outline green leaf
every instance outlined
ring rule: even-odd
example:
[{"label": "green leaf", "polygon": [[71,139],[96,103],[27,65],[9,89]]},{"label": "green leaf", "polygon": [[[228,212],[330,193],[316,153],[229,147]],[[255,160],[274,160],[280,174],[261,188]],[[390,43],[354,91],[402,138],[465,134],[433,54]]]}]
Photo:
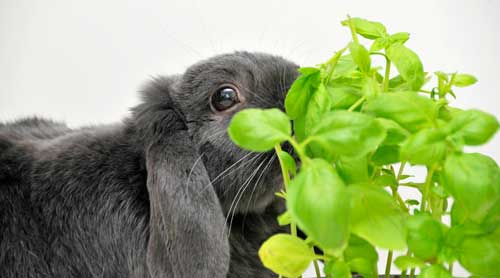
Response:
[{"label": "green leaf", "polygon": [[418,205],[421,203],[417,200],[413,199],[408,199],[404,201],[406,202],[405,203],[409,205],[415,205],[413,206]]},{"label": "green leaf", "polygon": [[369,243],[365,240],[353,234],[349,237],[349,243],[347,247],[344,252],[344,259],[350,267],[351,272],[355,272],[367,278],[372,277],[378,277],[377,265],[378,259],[378,255],[374,247]]},{"label": "green leaf", "polygon": [[297,237],[287,234],[278,234],[271,237],[264,242],[260,248],[258,253],[263,265],[278,274],[288,277],[299,277],[307,268],[313,259],[315,259],[315,255],[312,250],[304,241]]},{"label": "green leaf", "polygon": [[444,239],[443,228],[441,223],[434,219],[430,215],[424,214],[410,216],[407,220],[406,224],[408,231],[408,236],[407,241],[409,250],[413,253],[413,255],[425,261],[435,258],[438,254]]},{"label": "green leaf", "polygon": [[387,186],[391,186],[389,187],[396,188],[398,185],[398,183],[394,175],[392,174],[383,174],[379,176],[378,176],[374,179],[373,184],[384,187]]},{"label": "green leaf", "polygon": [[279,215],[277,219],[280,226],[283,226],[291,224],[291,219],[290,215],[288,211],[285,211],[283,214]]},{"label": "green leaf", "polygon": [[407,270],[413,268],[420,268],[424,266],[425,266],[425,262],[422,260],[418,258],[406,255],[404,256],[400,256],[394,260],[394,264],[402,271]]},{"label": "green leaf", "polygon": [[[341,56],[337,62],[336,67],[335,65],[334,71],[332,75],[332,79],[336,79],[342,77],[349,76],[356,70],[357,66],[353,59],[353,58],[351,54],[348,54]],[[329,85],[331,84],[326,84]]]},{"label": "green leaf", "polygon": [[381,37],[374,40],[373,44],[371,45],[370,50],[371,52],[375,52],[385,48],[389,46],[390,45],[390,41],[389,39],[385,37]]},{"label": "green leaf", "polygon": [[482,145],[490,140],[498,130],[500,126],[498,120],[493,115],[474,109],[462,111],[455,114],[448,127],[448,132],[453,134],[455,136],[462,137],[466,145]]},{"label": "green leaf", "polygon": [[352,229],[353,233],[366,240],[375,246],[395,250],[403,250],[406,246],[406,235],[403,223],[403,215],[392,197],[385,191],[381,188],[367,185],[351,185],[347,188],[351,197],[351,215]]},{"label": "green leaf", "polygon": [[331,103],[331,109],[346,109],[353,105],[357,101],[360,99],[362,94],[361,90],[347,85],[346,86],[332,87],[327,87],[327,90],[330,95]]},{"label": "green leaf", "polygon": [[446,159],[442,176],[442,183],[445,189],[454,197],[455,201],[463,205],[464,212],[467,216],[466,218],[480,223],[488,213],[493,206],[500,200],[500,170],[494,160],[486,156],[475,153],[468,154],[457,153],[451,155]]},{"label": "green leaf", "polygon": [[285,101],[285,108],[287,113],[291,119],[295,119],[301,116],[305,113],[309,100],[315,90],[316,90],[320,83],[321,73],[319,69],[313,68],[301,68],[299,71],[302,73],[294,82],[291,87],[287,94]]},{"label": "green leaf", "polygon": [[289,153],[282,151],[281,151],[277,153],[277,154],[287,170],[293,175],[295,176],[296,174],[296,169],[297,169],[295,160]]},{"label": "green leaf", "polygon": [[432,126],[433,123],[436,117],[436,104],[431,99],[421,96],[414,92],[400,92],[396,93],[387,93],[378,95],[377,97],[365,103],[363,110],[378,117],[390,119],[396,122],[404,128],[412,132],[414,132],[424,127]]},{"label": "green leaf", "polygon": [[472,75],[468,74],[456,74],[452,85],[459,87],[466,87],[474,84],[477,82],[477,78]]},{"label": "green leaf", "polygon": [[246,109],[237,113],[232,119],[229,126],[228,131],[230,138],[240,147],[248,150],[260,152],[268,151],[274,148],[274,146],[286,140],[290,137],[291,131],[290,121],[286,115],[278,109],[269,109],[265,110],[259,109]]},{"label": "green leaf", "polygon": [[309,134],[311,128],[315,126],[318,122],[322,120],[323,114],[329,111],[331,107],[331,99],[330,95],[323,84],[321,84],[311,97],[308,105],[307,112],[305,118],[305,128],[306,134]]},{"label": "green leaf", "polygon": [[371,65],[371,62],[370,55],[367,49],[362,45],[357,42],[351,42],[349,46],[350,52],[354,61],[357,65],[359,68],[361,72],[368,73],[370,69]]},{"label": "green leaf", "polygon": [[343,278],[351,278],[351,271],[348,264],[346,262],[339,260],[334,261],[336,262],[330,262],[325,265],[324,272],[330,276],[328,277]]},{"label": "green leaf", "polygon": [[[368,39],[376,39],[380,37],[383,37],[387,35],[386,29],[384,25],[378,22],[370,21],[360,18],[350,18],[350,20],[353,25],[355,29],[356,33]],[[349,20],[345,20],[340,23],[344,26],[349,26]]]},{"label": "green leaf", "polygon": [[347,243],[349,232],[349,200],[344,183],[335,171],[332,165],[321,159],[313,159],[303,166],[300,172],[291,182],[288,190],[287,207],[295,223],[324,250],[328,252],[335,253],[343,249]]},{"label": "green leaf", "polygon": [[358,112],[340,111],[334,111],[324,114],[322,121],[313,129],[310,135],[311,140],[315,143],[319,143],[324,148],[334,154],[348,156],[362,156],[375,150],[384,139],[386,135],[385,129],[372,117]]},{"label": "green leaf", "polygon": [[396,122],[395,121],[383,118],[377,118],[376,121],[378,121],[387,131],[387,135],[384,141],[383,142],[384,145],[393,145],[398,144],[402,142],[409,136],[410,136],[410,132],[402,127]]},{"label": "green leaf", "polygon": [[442,266],[440,265],[432,265],[427,267],[423,268],[421,273],[418,278],[452,278],[451,274]]},{"label": "green leaf", "polygon": [[397,162],[400,161],[400,147],[396,145],[382,145],[377,149],[373,155],[372,154],[371,160],[374,164],[379,166],[384,165],[392,164]]},{"label": "green leaf", "polygon": [[352,234],[349,239],[348,245],[344,252],[344,258],[347,262],[353,260],[357,258],[361,258],[365,259],[370,262],[378,262],[378,254],[375,248],[367,241],[353,234]]},{"label": "green leaf", "polygon": [[335,164],[338,172],[340,176],[345,182],[349,184],[354,183],[367,182],[370,178],[368,172],[368,164],[366,156],[352,157],[348,157],[342,156],[338,158]]},{"label": "green leaf", "polygon": [[423,66],[417,54],[412,51],[402,44],[397,43],[389,46],[386,50],[386,54],[388,57],[394,64],[405,81],[409,84],[411,89],[415,91],[418,91],[424,83],[425,75],[423,70]]},{"label": "green leaf", "polygon": [[449,75],[441,71],[437,71],[434,73],[438,78],[438,80],[445,81],[445,82],[449,82]]},{"label": "green leaf", "polygon": [[380,92],[380,86],[378,82],[373,78],[366,76],[368,77],[364,78],[364,84],[362,90],[363,94],[367,99],[371,99],[377,96]]},{"label": "green leaf", "polygon": [[500,229],[498,229],[493,233],[486,235],[474,237],[466,237],[462,242],[460,249],[459,261],[463,267],[475,275],[493,277],[500,277],[500,271]]},{"label": "green leaf", "polygon": [[295,138],[298,142],[302,142],[307,136],[305,129],[305,115],[302,116],[297,118],[293,120],[293,129]]},{"label": "green leaf", "polygon": [[403,44],[409,39],[410,35],[409,33],[405,32],[399,32],[390,36],[389,39],[391,42],[392,43],[399,43]]},{"label": "green leaf", "polygon": [[423,129],[407,138],[407,140],[402,143],[400,151],[400,157],[401,161],[407,161],[413,164],[426,165],[431,166],[437,162],[442,161],[445,155],[447,150],[446,133],[438,129]]}]

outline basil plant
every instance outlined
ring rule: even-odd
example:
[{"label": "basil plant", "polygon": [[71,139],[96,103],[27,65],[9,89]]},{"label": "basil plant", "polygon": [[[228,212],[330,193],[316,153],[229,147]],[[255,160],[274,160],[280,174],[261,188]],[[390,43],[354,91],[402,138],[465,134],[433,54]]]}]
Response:
[{"label": "basil plant", "polygon": [[[405,45],[410,35],[405,32],[390,34],[382,23],[356,18],[349,18],[341,23],[351,31],[352,40],[322,65],[299,68],[300,75],[290,88],[285,101],[286,113],[276,109],[249,109],[241,111],[234,116],[228,130],[231,139],[242,148],[257,152],[275,151],[281,165],[284,187],[277,195],[286,200],[287,211],[277,219],[281,225],[290,225],[290,234],[276,234],[262,244],[258,254],[263,264],[281,277],[299,277],[312,262],[319,277],[319,260],[324,262],[323,270],[327,277],[351,277],[351,273],[357,273],[363,277],[378,277],[377,263],[378,259],[377,249],[389,250],[385,273],[389,276],[392,262],[400,269],[403,277],[414,277],[416,268],[420,271],[419,277],[452,277],[453,265],[458,263],[475,276],[500,277],[500,169],[493,159],[483,154],[465,152],[463,147],[482,145],[489,141],[499,129],[499,122],[493,115],[474,109],[458,109],[449,104],[459,93],[459,88],[472,85],[477,81],[475,77],[464,73],[426,72],[418,55]],[[426,168],[426,178],[421,182],[411,182],[404,169],[418,164]],[[420,192],[419,199],[404,199],[399,192],[402,187],[412,187]],[[280,146],[286,142],[291,144],[300,164]],[[372,62],[377,56],[385,66],[374,66]],[[297,236],[297,228],[304,232],[306,239]],[[405,255],[393,258],[393,250]],[[451,223],[442,220],[451,215]],[[437,81],[434,85],[428,85],[433,79]]]}]

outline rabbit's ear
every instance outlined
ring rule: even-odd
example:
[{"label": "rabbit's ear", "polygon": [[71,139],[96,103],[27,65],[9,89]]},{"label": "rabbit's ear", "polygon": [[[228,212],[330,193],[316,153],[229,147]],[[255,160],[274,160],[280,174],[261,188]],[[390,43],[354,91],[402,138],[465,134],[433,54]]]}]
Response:
[{"label": "rabbit's ear", "polygon": [[188,133],[182,116],[169,95],[175,88],[163,88],[162,92],[168,95],[157,99],[149,99],[162,102],[157,104],[150,103],[150,107],[143,112],[142,116],[149,119],[146,123],[144,133],[152,138],[144,138],[146,150],[147,187],[150,200],[149,240],[147,254],[147,264],[152,277],[200,277],[205,278],[226,277],[229,266],[229,247],[224,218],[220,204],[200,156]]}]

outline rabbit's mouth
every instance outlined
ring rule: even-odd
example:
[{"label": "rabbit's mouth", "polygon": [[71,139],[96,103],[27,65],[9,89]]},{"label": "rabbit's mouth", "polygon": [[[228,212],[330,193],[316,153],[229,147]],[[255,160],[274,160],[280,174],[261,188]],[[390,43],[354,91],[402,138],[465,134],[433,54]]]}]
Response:
[{"label": "rabbit's mouth", "polygon": [[275,193],[280,191],[283,186],[283,181],[279,162],[273,151],[268,153],[249,153],[242,158],[239,163],[230,166],[212,179],[214,187],[219,197],[225,215],[234,214],[257,213],[262,211],[276,198]]}]

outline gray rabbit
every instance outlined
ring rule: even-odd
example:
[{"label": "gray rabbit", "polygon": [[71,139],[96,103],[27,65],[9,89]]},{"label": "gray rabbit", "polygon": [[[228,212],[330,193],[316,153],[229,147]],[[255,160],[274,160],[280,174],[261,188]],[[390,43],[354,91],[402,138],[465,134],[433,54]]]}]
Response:
[{"label": "gray rabbit", "polygon": [[31,118],[0,124],[0,277],[150,277],[189,277],[206,278],[229,277],[275,277],[262,266],[257,255],[260,244],[269,236],[283,229],[275,222],[284,205],[273,195],[281,186],[279,163],[272,152],[259,154],[241,150],[229,140],[226,130],[232,116],[241,109],[253,107],[265,108],[282,107],[286,92],[298,74],[296,65],[280,57],[259,53],[237,52],[211,58],[191,66],[183,75],[155,78],[143,87],[141,103],[132,109],[132,115],[119,124],[71,129],[64,124],[37,118]]}]

